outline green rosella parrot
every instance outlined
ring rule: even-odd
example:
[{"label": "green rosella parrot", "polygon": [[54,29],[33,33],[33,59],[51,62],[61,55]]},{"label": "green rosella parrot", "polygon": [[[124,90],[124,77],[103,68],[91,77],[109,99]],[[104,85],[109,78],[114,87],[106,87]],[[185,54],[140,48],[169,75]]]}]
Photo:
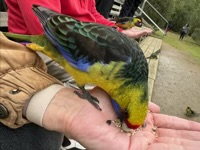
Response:
[{"label": "green rosella parrot", "polygon": [[[137,128],[143,124],[147,114],[148,106],[148,65],[144,55],[137,43],[118,31],[111,27],[110,27],[95,23],[81,22],[69,16],[60,14],[41,6],[33,5],[33,9],[43,26],[45,34],[43,35],[20,35],[8,33],[5,33],[6,36],[16,39],[20,39],[23,41],[27,41],[32,42],[26,46],[30,48],[30,49],[44,53],[60,64],[68,73],[72,75],[80,88],[83,92],[83,95],[77,94],[80,96],[89,95],[84,88],[84,85],[89,84],[94,84],[105,90],[110,95],[113,100],[113,104],[116,111],[123,120],[123,121],[128,127],[133,129]],[[98,100],[89,96],[89,100],[93,105],[99,109]]]},{"label": "green rosella parrot", "polygon": [[120,17],[122,18],[118,17],[111,19],[111,21],[116,21],[115,25],[116,23],[116,27],[117,26],[123,29],[126,29],[131,28],[135,26],[140,27],[142,26],[142,19],[139,15],[138,17]]}]

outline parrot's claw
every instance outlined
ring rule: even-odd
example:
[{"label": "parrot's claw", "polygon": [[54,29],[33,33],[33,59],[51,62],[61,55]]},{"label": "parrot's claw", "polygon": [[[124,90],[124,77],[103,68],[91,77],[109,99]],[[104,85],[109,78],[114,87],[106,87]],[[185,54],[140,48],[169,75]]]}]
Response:
[{"label": "parrot's claw", "polygon": [[74,91],[74,93],[78,95],[79,97],[83,99],[87,99],[91,104],[99,110],[101,111],[102,110],[98,104],[99,104],[99,101],[96,97],[92,96],[89,92],[84,89],[81,88],[81,89],[83,93],[84,94],[79,93],[78,91]]}]

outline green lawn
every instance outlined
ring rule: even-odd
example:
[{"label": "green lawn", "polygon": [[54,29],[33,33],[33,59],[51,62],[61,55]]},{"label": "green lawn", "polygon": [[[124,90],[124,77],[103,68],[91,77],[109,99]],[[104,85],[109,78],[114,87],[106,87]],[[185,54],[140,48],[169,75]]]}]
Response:
[{"label": "green lawn", "polygon": [[181,42],[179,39],[179,35],[178,33],[168,32],[166,36],[162,37],[160,32],[156,32],[154,36],[163,38],[163,41],[180,50],[182,50],[187,52],[193,56],[195,58],[199,60],[200,60],[200,46],[195,43],[191,38],[192,37],[186,36]]}]

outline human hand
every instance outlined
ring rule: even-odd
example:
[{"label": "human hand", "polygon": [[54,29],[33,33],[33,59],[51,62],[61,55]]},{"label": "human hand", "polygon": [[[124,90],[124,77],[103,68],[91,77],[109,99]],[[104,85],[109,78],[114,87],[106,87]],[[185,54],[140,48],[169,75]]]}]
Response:
[{"label": "human hand", "polygon": [[129,29],[123,30],[121,32],[131,38],[133,38],[137,39],[143,36],[151,34],[153,31],[152,29],[148,28],[138,28],[134,27]]},{"label": "human hand", "polygon": [[80,99],[77,95],[73,93],[73,89],[66,89],[59,91],[49,105],[44,115],[43,122],[43,126],[49,130],[53,130],[64,133],[67,136],[78,141],[79,142],[88,149],[97,150],[111,149],[120,150],[146,150],[146,149],[150,150],[175,149],[177,150],[185,148],[186,149],[197,149],[200,145],[200,123],[189,121],[175,117],[159,114],[159,107],[154,104],[150,103],[149,109],[152,113],[148,113],[146,120],[146,127],[142,130],[137,132],[133,135],[128,134],[123,132],[113,124],[109,125],[105,122],[108,120],[112,120],[116,119],[116,115],[112,107],[109,96],[101,89],[97,88],[91,91],[91,94],[96,97],[100,100],[100,107],[102,108],[102,112],[96,109],[87,101],[83,99]]}]

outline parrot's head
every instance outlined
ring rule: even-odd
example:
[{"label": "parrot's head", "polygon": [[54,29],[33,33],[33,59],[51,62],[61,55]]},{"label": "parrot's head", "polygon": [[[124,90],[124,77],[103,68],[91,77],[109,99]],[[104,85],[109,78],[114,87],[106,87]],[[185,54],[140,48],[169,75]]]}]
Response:
[{"label": "parrot's head", "polygon": [[135,26],[141,27],[142,25],[142,19],[139,15],[138,17],[134,17],[133,20]]},{"label": "parrot's head", "polygon": [[130,129],[136,129],[143,125],[148,111],[148,104],[145,104],[138,109],[140,109],[142,110],[138,112],[138,110],[136,111],[134,111],[131,109],[128,110],[128,108],[123,114],[123,123],[122,128],[124,131],[128,131]]},{"label": "parrot's head", "polygon": [[144,124],[148,110],[148,96],[147,87],[138,87],[140,88],[135,88],[129,92],[126,92],[127,96],[123,98],[128,98],[129,100],[126,104],[123,110],[122,111],[122,117],[124,124],[122,127],[123,130],[126,131],[127,131],[127,129],[123,127],[126,127],[132,129],[136,129]]}]

